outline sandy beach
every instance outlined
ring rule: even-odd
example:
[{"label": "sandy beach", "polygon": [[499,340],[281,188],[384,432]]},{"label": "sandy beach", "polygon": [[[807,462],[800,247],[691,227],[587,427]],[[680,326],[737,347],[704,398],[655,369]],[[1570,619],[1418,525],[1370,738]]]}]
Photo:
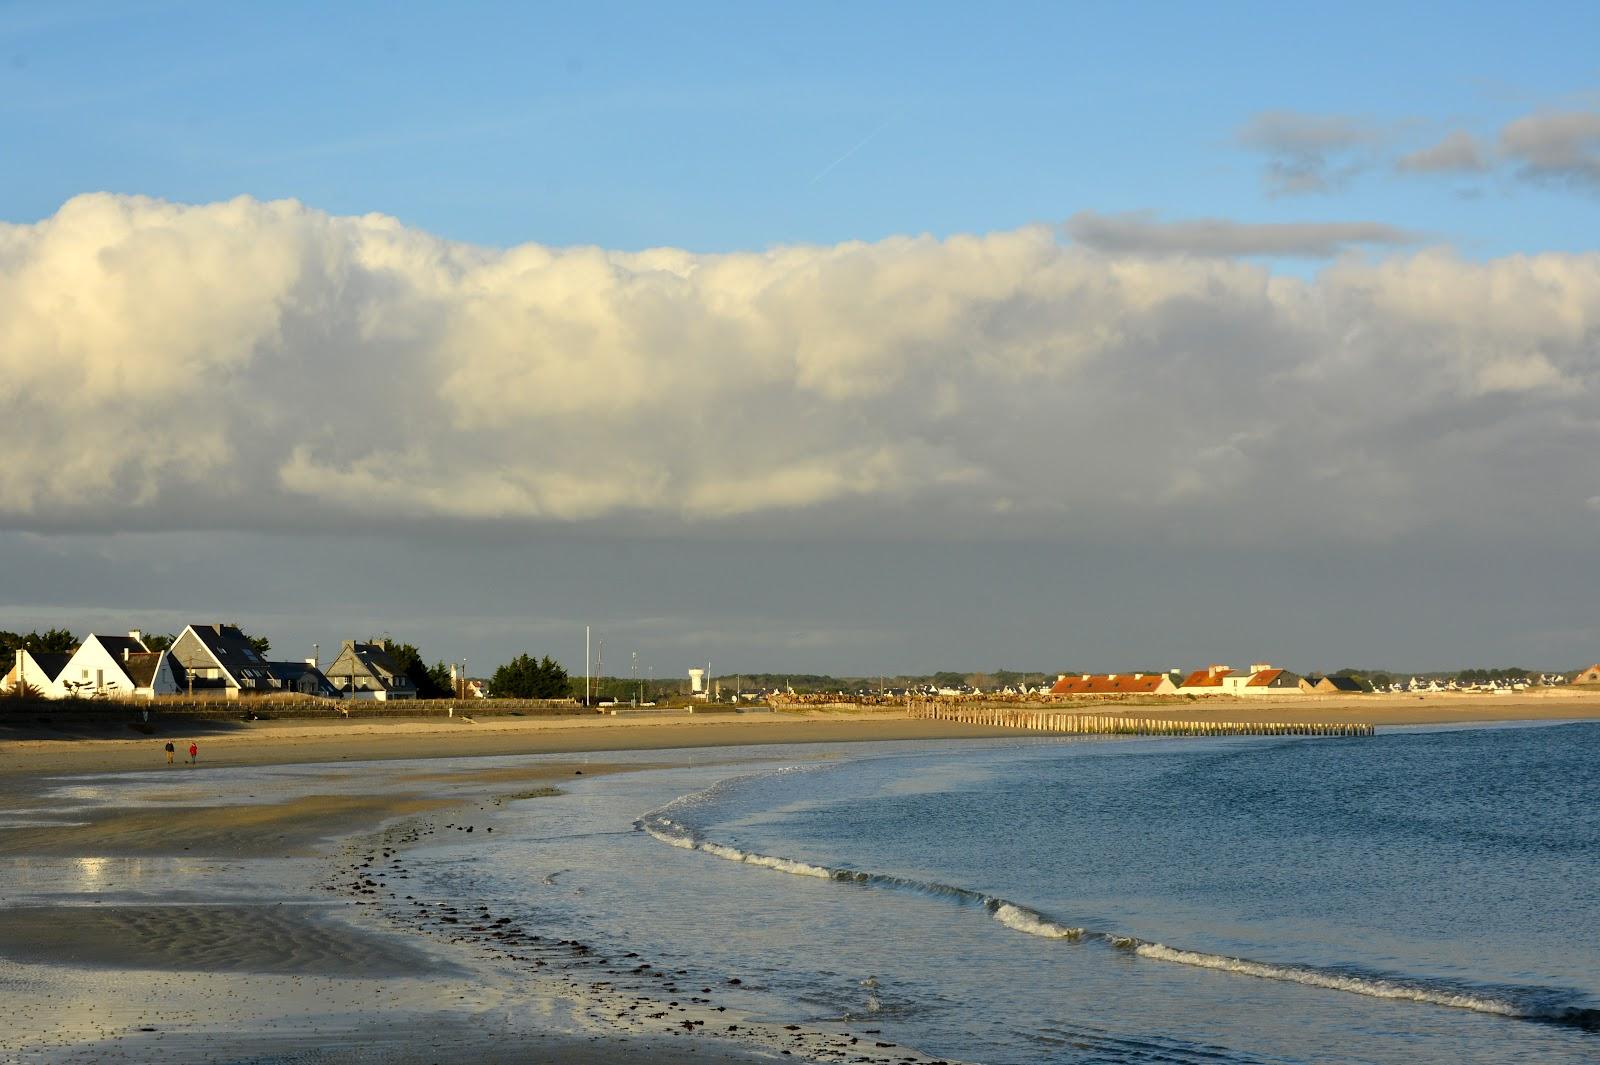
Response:
[{"label": "sandy beach", "polygon": [[[32,1061],[382,1060],[387,1061],[738,1061],[786,1055],[822,1060],[921,1061],[912,1051],[847,1042],[852,1034],[733,1022],[714,996],[624,993],[605,960],[553,929],[523,928],[491,913],[409,898],[401,890],[407,849],[451,833],[492,845],[493,820],[502,805],[558,794],[564,780],[676,765],[672,750],[781,744],[1016,736],[1001,730],[877,713],[689,715],[451,721],[187,723],[134,738],[92,736],[33,723],[0,742],[0,984],[10,1006],[0,1028],[0,1057]],[[1235,720],[1365,721],[1381,725],[1600,718],[1600,692],[1518,697],[1379,697],[1120,706],[1114,712],[1183,717],[1204,713]],[[320,766],[309,791],[289,795],[228,783],[254,767]],[[117,800],[120,773],[170,774],[133,804]],[[200,745],[200,764],[165,766],[161,748],[168,738]],[[489,766],[455,757],[545,755],[537,762]],[[650,761],[608,762],[605,753],[659,750]],[[393,760],[432,761],[428,768],[388,769]]]},{"label": "sandy beach", "polygon": [[[242,766],[497,755],[583,753],[802,743],[978,738],[1009,734],[1003,730],[910,718],[894,708],[856,711],[725,714],[647,713],[544,718],[485,716],[475,719],[393,719],[369,721],[162,721],[158,715],[151,734],[134,736],[127,730],[76,730],[34,720],[12,727],[0,725],[0,779],[38,774],[130,771],[158,766],[166,740],[198,743],[203,766]],[[1246,721],[1360,722],[1381,727],[1512,721],[1582,720],[1600,718],[1600,688],[1555,689],[1501,696],[1445,693],[1320,697],[1168,699],[1149,702],[1095,701],[1029,704],[1161,719],[1220,719]]]},{"label": "sandy beach", "polygon": [[[515,942],[483,912],[458,918],[444,908],[407,917],[379,916],[378,889],[399,871],[404,848],[471,827],[460,823],[471,812],[484,845],[492,845],[490,817],[502,805],[560,793],[560,781],[673,765],[670,757],[622,765],[604,760],[605,751],[869,739],[947,738],[993,731],[903,720],[790,719],[765,715],[748,719],[492,721],[471,725],[397,721],[355,726],[264,723],[180,736],[201,745],[200,764],[164,766],[165,733],[126,741],[29,730],[33,738],[0,743],[0,891],[0,981],[11,1005],[0,1028],[0,1058],[33,1061],[381,1060],[386,1061],[737,1061],[783,1055],[838,1060],[839,1035],[729,1021],[711,1001],[628,999],[596,991],[593,970],[608,963],[549,930],[519,930]],[[318,765],[329,790],[283,797],[253,785],[231,792],[226,783],[247,767]],[[58,801],[57,787],[114,793],[119,774],[152,770],[171,775],[133,806],[116,800]],[[486,768],[466,756],[570,753],[560,760]],[[873,1047],[862,1060],[923,1061],[902,1049]],[[431,760],[432,769],[390,771],[394,760]],[[702,1035],[714,1017],[720,1037]],[[327,762],[363,763],[343,772]]]}]

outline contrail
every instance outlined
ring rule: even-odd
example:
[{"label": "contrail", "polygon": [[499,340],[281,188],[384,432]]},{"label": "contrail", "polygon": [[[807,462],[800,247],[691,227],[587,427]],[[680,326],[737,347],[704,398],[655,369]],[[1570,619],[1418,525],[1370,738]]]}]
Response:
[{"label": "contrail", "polygon": [[808,184],[814,184],[857,152],[879,133],[891,123],[892,119],[886,119],[845,152],[828,164],[809,179]]}]

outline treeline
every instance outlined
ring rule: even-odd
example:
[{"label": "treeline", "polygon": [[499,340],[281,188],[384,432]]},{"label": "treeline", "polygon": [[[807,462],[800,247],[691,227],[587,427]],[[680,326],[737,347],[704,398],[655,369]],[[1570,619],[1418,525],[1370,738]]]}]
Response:
[{"label": "treeline", "polygon": [[50,629],[43,633],[35,631],[24,634],[0,630],[0,652],[5,656],[0,668],[0,673],[9,668],[17,650],[24,650],[34,654],[44,653],[71,654],[79,644],[71,631],[60,629]]},{"label": "treeline", "polygon": [[1537,678],[1547,673],[1554,675],[1572,676],[1573,672],[1531,670],[1520,667],[1503,667],[1499,668],[1474,668],[1451,671],[1425,671],[1407,672],[1388,670],[1372,670],[1348,668],[1335,671],[1334,676],[1347,676],[1369,686],[1387,686],[1400,681],[1408,681],[1414,678],[1430,681],[1455,681],[1459,683],[1480,684],[1504,681],[1517,682]]}]

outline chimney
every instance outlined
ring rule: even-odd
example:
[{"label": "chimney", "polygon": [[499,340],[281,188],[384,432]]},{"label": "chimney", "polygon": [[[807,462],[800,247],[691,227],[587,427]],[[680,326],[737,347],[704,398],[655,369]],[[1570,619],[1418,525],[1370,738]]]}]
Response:
[{"label": "chimney", "polygon": [[1108,680],[1115,680],[1118,675],[1116,674],[1108,674],[1107,677]]},{"label": "chimney", "polygon": [[1058,674],[1057,682],[1058,683],[1066,678],[1066,674]]},{"label": "chimney", "polygon": [[142,630],[134,629],[128,631],[129,638],[142,644]]},{"label": "chimney", "polygon": [[1260,662],[1251,664],[1250,671],[1253,674],[1269,670],[1273,668],[1270,663]]},{"label": "chimney", "polygon": [[1133,679],[1138,680],[1142,679],[1144,674],[1141,672],[1133,674]]},{"label": "chimney", "polygon": [[318,668],[318,663],[316,657],[309,657],[305,659],[305,663],[312,668]]},{"label": "chimney", "polygon": [[1090,674],[1081,674],[1081,680],[1086,681],[1090,679]]}]

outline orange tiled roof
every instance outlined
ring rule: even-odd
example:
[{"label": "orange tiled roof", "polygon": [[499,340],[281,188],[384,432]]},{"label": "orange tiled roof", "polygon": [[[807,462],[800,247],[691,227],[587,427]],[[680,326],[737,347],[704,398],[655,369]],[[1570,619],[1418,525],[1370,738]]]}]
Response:
[{"label": "orange tiled roof", "polygon": [[1246,686],[1251,687],[1261,687],[1268,686],[1286,671],[1282,669],[1270,669],[1258,672],[1251,677]]},{"label": "orange tiled roof", "polygon": [[1179,686],[1184,688],[1201,687],[1221,687],[1223,677],[1233,672],[1230,668],[1224,667],[1215,671],[1211,669],[1198,670],[1188,675]]},{"label": "orange tiled roof", "polygon": [[1101,694],[1146,693],[1157,691],[1165,678],[1163,673],[1147,673],[1142,675],[1128,674],[1104,675],[1070,675],[1059,680],[1051,690],[1051,694],[1059,695],[1078,694]]}]

